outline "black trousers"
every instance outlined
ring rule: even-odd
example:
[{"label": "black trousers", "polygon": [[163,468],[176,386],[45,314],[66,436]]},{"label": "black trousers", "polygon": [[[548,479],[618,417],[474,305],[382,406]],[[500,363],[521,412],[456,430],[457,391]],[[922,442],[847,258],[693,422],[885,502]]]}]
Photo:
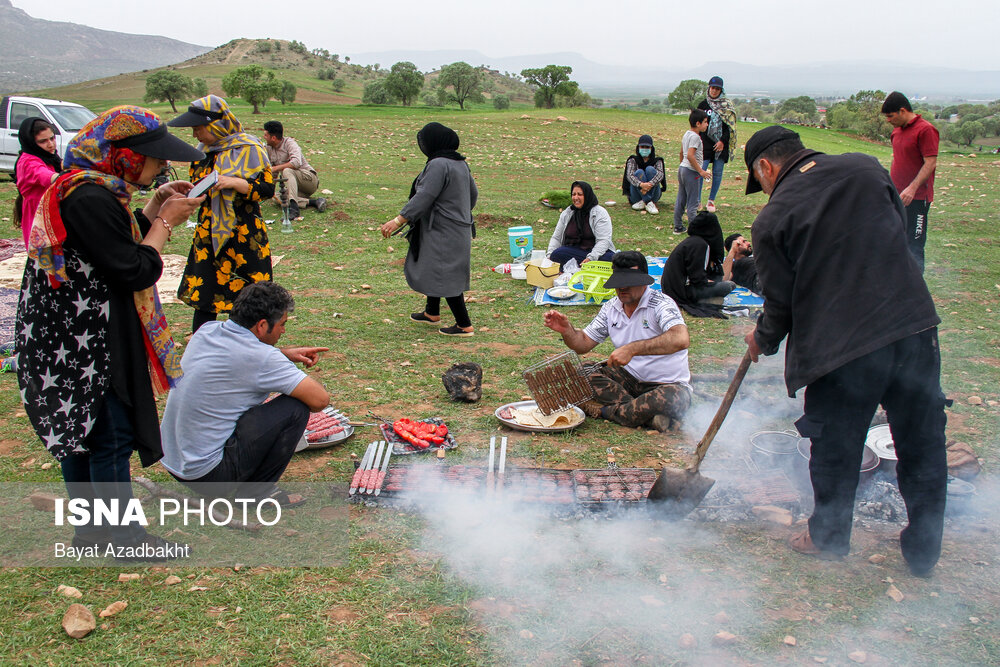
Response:
[{"label": "black trousers", "polygon": [[279,396],[270,401],[251,408],[239,418],[233,433],[225,443],[223,457],[217,466],[200,478],[193,480],[179,480],[200,494],[216,496],[235,492],[242,497],[264,498],[272,490],[286,468],[305,429],[309,416],[309,408],[299,400],[288,396]]},{"label": "black trousers", "polygon": [[864,445],[870,422],[879,404],[885,408],[898,458],[897,473],[899,488],[907,509],[909,523],[900,536],[902,554],[912,569],[925,570],[934,566],[940,556],[947,485],[945,398],[940,387],[940,358],[936,327],[909,336],[848,363],[806,386],[803,416],[796,424],[802,436],[812,439],[810,470],[816,507],[809,521],[810,537],[819,548],[843,555],[849,552],[853,509]]},{"label": "black trousers", "polygon": [[913,200],[910,205],[906,207],[906,228],[907,240],[910,251],[917,260],[922,273],[925,263],[925,249],[927,234],[927,221],[930,205],[930,201],[920,200]]}]

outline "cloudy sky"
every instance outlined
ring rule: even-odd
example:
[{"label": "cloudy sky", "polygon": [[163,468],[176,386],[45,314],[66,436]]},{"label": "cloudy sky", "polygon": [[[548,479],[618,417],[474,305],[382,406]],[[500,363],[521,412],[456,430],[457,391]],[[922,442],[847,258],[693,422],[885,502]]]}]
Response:
[{"label": "cloudy sky", "polygon": [[144,3],[122,0],[103,0],[96,4],[79,0],[12,0],[13,4],[36,18],[66,21],[119,32],[161,35],[200,45],[217,46],[237,37],[293,39],[343,55],[398,50],[472,49],[492,57],[575,51],[590,59],[608,65],[642,64],[672,69],[692,68],[710,61],[732,61],[755,65],[873,59],[981,70],[1000,70],[997,0],[967,0],[952,5],[920,0],[893,3],[867,0],[716,0],[709,2],[643,2],[641,12],[620,10],[624,4],[610,0],[388,0],[362,1],[298,0],[291,2],[244,0],[238,3],[177,0]]}]

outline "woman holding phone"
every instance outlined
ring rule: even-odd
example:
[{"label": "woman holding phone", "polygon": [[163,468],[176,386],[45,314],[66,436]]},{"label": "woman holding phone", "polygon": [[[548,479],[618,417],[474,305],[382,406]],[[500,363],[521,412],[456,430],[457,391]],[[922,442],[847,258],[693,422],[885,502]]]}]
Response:
[{"label": "woman holding phone", "polygon": [[198,187],[200,181],[214,173],[219,180],[206,191],[207,196],[198,213],[198,220],[184,273],[178,291],[178,298],[195,309],[192,325],[192,333],[206,322],[215,320],[218,314],[229,311],[237,294],[248,283],[271,280],[272,268],[267,228],[261,216],[260,203],[274,195],[273,177],[263,144],[255,137],[246,133],[224,99],[211,94],[192,102],[187,111],[168,123],[171,127],[190,127],[206,157],[190,165],[189,180]]}]

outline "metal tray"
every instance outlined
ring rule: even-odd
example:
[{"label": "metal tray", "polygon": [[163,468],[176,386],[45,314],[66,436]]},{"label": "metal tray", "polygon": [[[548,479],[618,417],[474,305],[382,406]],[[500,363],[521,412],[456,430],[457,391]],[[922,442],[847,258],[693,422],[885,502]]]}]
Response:
[{"label": "metal tray", "polygon": [[[354,427],[347,424],[342,424],[344,430],[340,432],[314,442],[307,441],[306,446],[300,449],[298,447],[295,451],[322,449],[343,443],[353,436],[355,432]],[[332,406],[328,406],[322,412],[329,415],[335,413],[336,409]],[[313,431],[306,429],[302,437],[305,438]]]},{"label": "metal tray", "polygon": [[[450,429],[443,444],[433,445],[425,449],[420,449],[415,447],[404,440],[394,431],[392,425],[383,423],[379,427],[384,439],[393,446],[393,455],[403,455],[418,454],[436,451],[439,449],[446,450],[456,449],[458,445]],[[433,417],[424,419],[418,421],[439,425],[446,423],[441,418]]]},{"label": "metal tray", "polygon": [[567,426],[546,427],[540,426],[523,425],[518,423],[512,419],[507,419],[501,416],[501,412],[506,409],[520,409],[537,406],[536,401],[520,401],[503,405],[495,410],[495,417],[503,424],[511,429],[528,432],[551,433],[567,431],[577,428],[584,423],[586,416],[583,410],[576,406],[571,406],[575,414],[577,414],[579,421]]},{"label": "metal tray", "polygon": [[[652,487],[657,477],[657,472],[651,468],[604,468],[600,469],[578,469],[573,471],[574,489],[574,496],[578,504],[594,506],[622,503],[646,502],[649,491]],[[614,480],[610,483],[621,484],[623,497],[619,498],[607,497],[595,498],[590,489],[597,478],[602,478],[601,485],[605,485],[603,478]],[[623,481],[628,475],[639,476],[639,481],[631,487]],[[582,487],[587,487],[587,493],[582,494]]]}]

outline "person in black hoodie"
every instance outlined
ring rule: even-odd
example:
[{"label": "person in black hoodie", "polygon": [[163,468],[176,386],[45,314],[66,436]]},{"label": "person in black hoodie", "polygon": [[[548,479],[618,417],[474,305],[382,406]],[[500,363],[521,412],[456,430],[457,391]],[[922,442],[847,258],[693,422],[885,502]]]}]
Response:
[{"label": "person in black hoodie", "polygon": [[635,154],[629,157],[626,162],[622,182],[622,194],[627,197],[634,210],[640,211],[644,209],[651,214],[658,214],[658,210],[655,204],[659,200],[666,185],[664,160],[656,155],[652,137],[647,134],[640,137],[637,144]]},{"label": "person in black hoodie", "polygon": [[678,305],[690,314],[701,317],[708,316],[724,317],[718,304],[705,303],[709,298],[726,296],[734,289],[735,283],[722,279],[722,266],[725,255],[723,233],[716,214],[702,211],[691,221],[688,231],[689,236],[676,246],[666,262],[661,280],[661,290],[676,301]]}]

